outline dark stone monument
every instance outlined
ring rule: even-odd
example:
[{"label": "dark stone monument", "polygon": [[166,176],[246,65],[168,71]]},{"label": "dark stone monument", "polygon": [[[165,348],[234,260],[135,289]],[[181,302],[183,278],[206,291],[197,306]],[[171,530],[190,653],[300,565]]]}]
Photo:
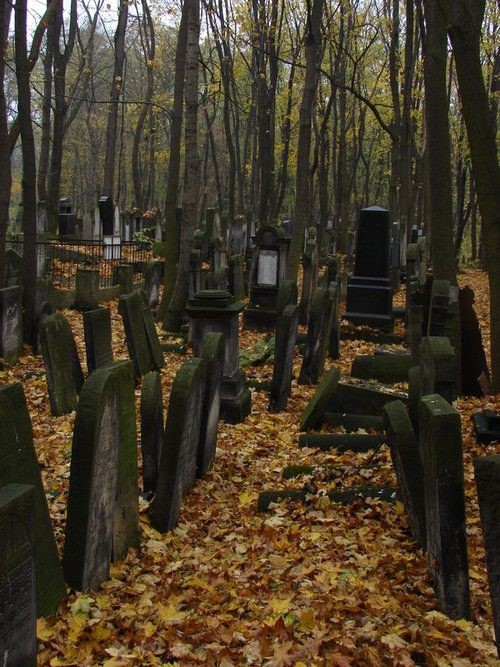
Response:
[{"label": "dark stone monument", "polygon": [[109,307],[102,307],[94,310],[85,311],[83,315],[84,333],[86,351],[87,369],[89,374],[98,368],[105,366],[113,362],[112,337],[111,316]]},{"label": "dark stone monument", "polygon": [[22,346],[22,318],[21,287],[7,287],[0,290],[0,355],[6,364],[13,364],[17,363]]},{"label": "dark stone monument", "polygon": [[460,415],[443,397],[437,394],[423,396],[420,402],[419,422],[420,428],[420,448],[423,464],[427,535],[427,558],[428,568],[433,577],[436,591],[442,611],[453,619],[470,618],[470,605],[465,517],[464,478]]},{"label": "dark stone monument", "polygon": [[298,382],[302,384],[316,384],[323,372],[329,343],[334,309],[336,302],[336,293],[333,289],[318,288],[314,295],[309,316],[308,330],[302,365]]},{"label": "dark stone monument", "polygon": [[233,423],[242,422],[251,410],[251,395],[246,383],[245,377],[239,366],[239,314],[243,308],[243,304],[235,299],[229,292],[214,290],[200,290],[189,302],[186,311],[190,319],[192,334],[193,352],[196,357],[200,357],[203,342],[207,333],[212,332],[219,332],[224,335],[225,347],[225,355],[222,388],[221,405],[221,417],[227,421]]},{"label": "dark stone monument", "polygon": [[191,359],[180,368],[175,377],[172,387],[165,430],[165,438],[161,454],[156,494],[151,507],[151,523],[159,532],[166,532],[174,528],[178,522],[181,500],[195,481],[197,454],[198,450],[205,378],[204,362],[200,359]]},{"label": "dark stone monument", "polygon": [[293,363],[299,316],[298,306],[294,305],[287,305],[278,318],[276,332],[273,374],[270,395],[269,411],[278,412],[285,410],[287,402],[291,392],[291,384],[293,369]]},{"label": "dark stone monument", "polygon": [[159,303],[160,289],[163,277],[163,262],[159,261],[147,262],[144,267],[143,271],[148,306],[153,309],[157,307]]},{"label": "dark stone monument", "polygon": [[144,377],[141,394],[141,445],[143,465],[143,489],[145,493],[154,492],[156,489],[160,455],[164,434],[163,401],[160,374],[156,372],[149,372]]},{"label": "dark stone monument", "polygon": [[98,269],[88,269],[78,268],[76,274],[76,282],[74,308],[82,311],[94,309],[98,307],[99,289],[100,278]]},{"label": "dark stone monument", "polygon": [[473,290],[467,286],[460,290],[459,298],[461,333],[461,374],[462,394],[468,396],[483,396],[484,382],[489,383],[489,373],[477,316],[473,306],[475,296]]},{"label": "dark stone monument", "polygon": [[2,547],[0,554],[0,653],[2,665],[16,667],[34,667],[36,663],[37,644],[36,639],[36,620],[34,544],[34,516],[33,487],[19,484],[11,484],[0,488],[0,543]]},{"label": "dark stone monument", "polygon": [[446,319],[450,303],[450,285],[449,281],[434,279],[432,283],[430,301],[428,320],[427,336],[431,336],[442,337],[446,335]]},{"label": "dark stone monument", "polygon": [[494,628],[498,655],[500,658],[500,455],[495,456],[477,457],[474,461],[475,475],[485,548]]},{"label": "dark stone monument", "polygon": [[302,294],[299,308],[300,314],[300,324],[305,325],[308,323],[309,315],[313,297],[317,287],[318,273],[318,259],[317,236],[317,231],[316,227],[310,227],[307,231],[307,237],[305,247],[302,258],[303,271]]},{"label": "dark stone monument", "polygon": [[383,409],[384,413],[385,427],[391,452],[391,457],[398,481],[399,488],[408,517],[413,538],[421,548],[426,549],[425,497],[424,492],[424,477],[418,444],[406,407],[401,401],[394,401],[385,405]]},{"label": "dark stone monument", "polygon": [[250,301],[243,315],[244,326],[251,329],[260,330],[274,330],[276,323],[276,304],[279,287],[285,276],[286,261],[289,243],[291,239],[282,227],[275,227],[268,225],[263,225],[257,231],[254,238],[254,249],[250,277]]},{"label": "dark stone monument", "polygon": [[112,197],[103,196],[99,198],[98,203],[100,222],[101,236],[113,236],[114,218],[114,209]]},{"label": "dark stone monument", "polygon": [[407,398],[405,394],[391,390],[387,387],[372,383],[361,383],[351,384],[347,382],[338,382],[327,403],[327,407],[328,411],[332,411],[352,414],[382,416],[382,411],[385,404],[391,401],[400,400],[406,404]]},{"label": "dark stone monument", "polygon": [[340,370],[336,368],[332,368],[323,377],[316,391],[306,407],[302,416],[300,427],[300,431],[309,431],[320,427],[324,417],[324,414],[337,388],[338,383],[340,379]]},{"label": "dark stone monument", "polygon": [[488,412],[483,412],[481,413],[477,413],[473,415],[473,421],[476,438],[480,443],[489,443],[496,440],[500,441],[500,413]]},{"label": "dark stone monument", "polygon": [[361,210],[358,228],[355,267],[354,275],[348,281],[345,319],[357,324],[362,324],[378,328],[391,328],[393,323],[392,310],[392,291],[389,278],[390,230],[391,226],[389,211],[378,207],[372,207]]},{"label": "dark stone monument", "polygon": [[[34,446],[31,422],[21,384],[12,384],[0,386],[0,488],[11,483],[33,486],[33,494],[35,518],[34,528],[36,584],[36,610],[37,616],[55,615],[59,602],[67,595],[52,528],[46,499]],[[5,542],[1,539],[2,550]]]},{"label": "dark stone monument", "polygon": [[456,391],[455,352],[447,337],[428,336],[422,339],[420,357],[421,355],[420,368],[420,391],[421,395],[438,393],[449,403],[453,402],[457,395]]},{"label": "dark stone monument", "polygon": [[83,385],[84,378],[73,334],[69,323],[65,317],[57,313],[45,318],[41,325],[40,336],[42,353],[45,367],[52,414],[58,416],[68,413],[75,409],[78,401],[78,395]]},{"label": "dark stone monument", "polygon": [[144,297],[140,291],[135,291],[128,295],[120,296],[118,310],[122,317],[129,354],[134,363],[135,372],[137,377],[141,377],[151,370],[159,370],[164,364],[163,354],[152,315]]},{"label": "dark stone monument", "polygon": [[197,457],[197,476],[202,478],[211,467],[216,451],[218,424],[220,411],[225,349],[224,334],[212,332],[206,334],[201,347],[200,356],[204,362],[206,371],[203,406],[200,429],[200,438]]},{"label": "dark stone monument", "polygon": [[408,372],[413,363],[411,355],[407,354],[393,354],[385,355],[377,354],[373,356],[358,356],[354,359],[351,370],[351,376],[364,379],[375,379],[385,383],[408,381]]},{"label": "dark stone monument", "polygon": [[59,201],[58,228],[58,235],[64,237],[76,237],[76,217],[73,208],[73,204],[71,198],[61,198]]},{"label": "dark stone monument", "polygon": [[126,295],[131,293],[134,289],[133,276],[133,266],[130,264],[119,264],[113,267],[112,278],[113,285],[119,285],[121,288],[121,295]]}]

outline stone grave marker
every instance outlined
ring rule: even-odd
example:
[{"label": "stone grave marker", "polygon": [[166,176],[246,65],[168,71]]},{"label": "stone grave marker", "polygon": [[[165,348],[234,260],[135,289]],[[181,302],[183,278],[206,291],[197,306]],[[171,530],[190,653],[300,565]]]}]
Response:
[{"label": "stone grave marker", "polygon": [[477,457],[474,461],[475,476],[484,541],[493,617],[493,622],[498,654],[500,658],[500,455],[492,456]]},{"label": "stone grave marker", "polygon": [[390,383],[408,381],[408,372],[413,363],[411,355],[407,354],[390,354],[386,355],[376,354],[373,356],[358,356],[354,359],[351,370],[351,376],[363,379],[374,379],[384,383]]},{"label": "stone grave marker", "polygon": [[159,261],[152,262],[147,262],[144,267],[143,272],[145,283],[145,287],[147,298],[147,303],[149,307],[153,309],[157,307],[159,303],[160,288],[163,277],[163,262]]},{"label": "stone grave marker", "polygon": [[115,501],[117,490],[118,464],[120,444],[120,401],[116,375],[107,368],[100,368],[90,375],[83,388],[75,419],[70,472],[70,481],[64,549],[63,566],[66,580],[70,586],[78,590],[85,590],[99,586],[108,576],[113,553]]},{"label": "stone grave marker", "polygon": [[455,352],[447,337],[428,336],[423,338],[421,343],[420,380],[420,392],[422,396],[429,394],[437,393],[441,395],[450,403],[456,398],[456,393]]},{"label": "stone grave marker", "polygon": [[54,313],[54,309],[51,303],[45,300],[41,300],[36,307],[35,316],[35,331],[33,349],[33,353],[37,355],[41,355],[41,327],[42,323],[46,318]]},{"label": "stone grave marker", "polygon": [[0,658],[4,667],[34,667],[36,663],[37,644],[36,639],[36,613],[34,545],[34,518],[33,486],[17,484],[10,484],[0,488],[0,543],[2,547],[0,551]]},{"label": "stone grave marker", "polygon": [[132,293],[134,288],[133,279],[133,266],[130,264],[120,264],[113,267],[112,278],[113,285],[120,285],[121,289],[121,295],[126,295]]},{"label": "stone grave marker", "polygon": [[83,315],[84,333],[86,351],[87,369],[89,374],[98,368],[113,363],[112,337],[111,318],[110,309],[106,307],[102,307],[97,309],[85,311]]},{"label": "stone grave marker", "polygon": [[413,365],[418,365],[420,360],[420,349],[422,338],[423,312],[423,305],[419,304],[410,304],[408,311],[408,333]]},{"label": "stone grave marker", "polygon": [[160,455],[164,434],[163,401],[160,374],[156,372],[149,372],[144,377],[141,394],[141,445],[143,465],[143,489],[145,493],[154,492],[156,488]]},{"label": "stone grave marker", "polygon": [[308,322],[310,310],[314,293],[317,287],[318,271],[317,231],[315,227],[310,227],[307,231],[307,237],[304,251],[302,259],[303,271],[302,294],[299,308],[300,316],[300,324],[304,325]]},{"label": "stone grave marker", "polygon": [[293,369],[293,363],[299,317],[299,310],[297,305],[288,305],[278,317],[276,333],[273,373],[270,394],[269,411],[278,412],[285,410],[287,402],[291,392],[291,384]]},{"label": "stone grave marker", "polygon": [[340,426],[344,428],[346,432],[355,432],[359,430],[367,431],[370,430],[378,432],[384,431],[383,419],[381,416],[348,414],[337,412],[325,412],[324,418],[326,423],[332,426]]},{"label": "stone grave marker", "polygon": [[158,370],[164,366],[164,358],[154,320],[151,310],[147,304],[146,300],[141,292],[138,293],[142,302],[142,317],[144,326],[146,333],[146,338],[148,345],[149,352],[153,369]]},{"label": "stone grave marker", "polygon": [[408,517],[413,538],[421,548],[426,549],[425,497],[424,492],[424,478],[418,443],[405,405],[400,401],[394,401],[385,405],[383,409],[387,440],[390,446],[391,456],[404,506]]},{"label": "stone grave marker", "polygon": [[151,370],[158,370],[164,365],[164,360],[152,314],[141,292],[137,290],[127,295],[120,296],[118,310],[122,317],[129,354],[134,363],[135,372],[137,377],[141,377]]},{"label": "stone grave marker", "polygon": [[217,434],[220,409],[225,350],[224,337],[222,333],[211,332],[206,334],[201,347],[200,356],[204,362],[206,371],[202,414],[200,428],[200,438],[197,457],[197,477],[202,477],[210,468],[216,453]]},{"label": "stone grave marker", "polygon": [[313,384],[317,383],[323,371],[329,342],[333,315],[335,295],[333,290],[330,289],[318,288],[314,295],[310,311],[307,338],[304,353],[303,361],[298,381],[301,384]]},{"label": "stone grave marker", "polygon": [[84,311],[94,309],[98,307],[99,287],[100,278],[98,269],[90,269],[78,268],[76,274],[76,282],[74,306],[76,309]]},{"label": "stone grave marker", "polygon": [[483,389],[480,380],[481,376],[488,381],[489,373],[478,319],[473,305],[475,297],[473,290],[466,285],[459,293],[459,299],[461,330],[461,355],[462,363],[461,374],[462,394],[468,396],[483,396]]},{"label": "stone grave marker", "polygon": [[408,376],[408,407],[410,419],[415,433],[418,438],[419,433],[419,404],[421,395],[420,382],[420,366],[414,366],[409,369]]},{"label": "stone grave marker", "polygon": [[327,404],[327,411],[363,415],[382,416],[382,411],[385,404],[391,401],[400,400],[406,404],[407,400],[407,396],[403,393],[391,390],[389,387],[372,383],[359,383],[353,384],[346,382],[338,382],[334,391],[329,397]]},{"label": "stone grave marker", "polygon": [[[47,616],[55,614],[59,603],[66,595],[66,590],[50,519],[45,493],[43,487],[39,466],[34,448],[32,426],[21,384],[11,384],[0,386],[0,487],[10,484],[28,485],[33,487],[33,497],[35,517],[34,527],[36,586],[36,606],[37,616]],[[4,542],[0,540],[3,547]]]},{"label": "stone grave marker", "polygon": [[340,378],[340,370],[334,367],[327,372],[322,379],[316,391],[306,407],[302,416],[300,428],[301,431],[308,431],[320,427],[323,419],[324,413],[330,401],[332,396],[335,392]]},{"label": "stone grave marker", "polygon": [[172,387],[165,430],[165,438],[161,454],[156,494],[151,507],[151,521],[154,528],[161,532],[166,532],[174,528],[178,522],[181,501],[195,480],[197,456],[199,441],[205,379],[205,363],[200,359],[189,359],[177,372]]},{"label": "stone grave marker", "polygon": [[0,289],[0,355],[6,364],[15,364],[18,360],[22,345],[22,319],[21,288],[16,286]]},{"label": "stone grave marker", "polygon": [[339,344],[340,346],[340,322],[339,311],[340,293],[338,284],[335,282],[330,282],[330,288],[333,292],[333,306],[331,327],[328,348],[328,356],[336,361],[340,356]]},{"label": "stone grave marker", "polygon": [[433,577],[436,591],[442,611],[453,619],[470,618],[470,604],[465,517],[464,478],[460,414],[439,394],[422,396],[419,409],[420,445],[423,465],[427,536],[427,562],[429,571]]},{"label": "stone grave marker", "polygon": [[73,334],[68,320],[62,314],[56,313],[45,318],[41,324],[40,335],[41,349],[45,367],[52,414],[58,416],[68,413],[75,409],[78,401],[78,395],[83,385],[84,378]]},{"label": "stone grave marker", "polygon": [[427,336],[437,336],[441,337],[445,336],[446,320],[450,302],[450,285],[449,281],[443,280],[438,280],[434,279],[432,283],[429,310]]}]

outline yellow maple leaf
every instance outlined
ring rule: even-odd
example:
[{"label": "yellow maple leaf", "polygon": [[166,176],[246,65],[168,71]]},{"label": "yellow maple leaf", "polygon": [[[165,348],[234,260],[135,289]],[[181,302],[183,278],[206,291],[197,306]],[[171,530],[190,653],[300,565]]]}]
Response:
[{"label": "yellow maple leaf", "polygon": [[270,606],[273,612],[280,614],[286,613],[290,608],[291,598],[281,599],[273,598],[270,602]]},{"label": "yellow maple leaf", "polygon": [[168,606],[159,603],[157,606],[157,613],[162,622],[167,623],[175,623],[180,621],[186,617],[186,613],[177,609],[171,602]]},{"label": "yellow maple leaf", "polygon": [[240,506],[245,507],[252,505],[256,500],[257,498],[257,493],[253,492],[245,491],[239,495],[239,502]]},{"label": "yellow maple leaf", "polygon": [[307,632],[311,630],[315,627],[315,623],[314,612],[310,609],[303,611],[300,615],[300,625],[301,629]]},{"label": "yellow maple leaf", "polygon": [[48,626],[45,618],[37,618],[37,627],[36,632],[38,640],[45,641],[50,640],[54,634],[54,628]]}]

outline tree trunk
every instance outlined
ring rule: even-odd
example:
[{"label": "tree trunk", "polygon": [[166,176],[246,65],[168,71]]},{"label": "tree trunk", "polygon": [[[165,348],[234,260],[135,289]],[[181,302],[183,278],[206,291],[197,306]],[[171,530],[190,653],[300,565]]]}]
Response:
[{"label": "tree trunk", "polygon": [[6,275],[6,264],[5,257],[7,228],[9,220],[9,210],[11,187],[11,171],[7,115],[6,101],[4,84],[5,80],[5,58],[11,10],[11,4],[7,2],[0,2],[0,154],[2,158],[0,162],[0,288],[4,288]]}]

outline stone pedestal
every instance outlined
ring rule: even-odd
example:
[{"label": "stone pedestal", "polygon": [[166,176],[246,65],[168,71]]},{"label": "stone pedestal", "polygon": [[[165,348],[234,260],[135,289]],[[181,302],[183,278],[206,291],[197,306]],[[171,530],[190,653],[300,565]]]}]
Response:
[{"label": "stone pedestal", "polygon": [[239,367],[239,340],[238,317],[243,308],[243,304],[232,296],[229,292],[222,290],[203,290],[196,293],[194,297],[190,299],[186,310],[190,320],[194,357],[200,357],[203,343],[206,334],[210,332],[221,332],[224,336],[225,349],[221,399],[221,417],[231,423],[237,423],[244,420],[251,410],[251,395],[246,383],[245,377]]}]

